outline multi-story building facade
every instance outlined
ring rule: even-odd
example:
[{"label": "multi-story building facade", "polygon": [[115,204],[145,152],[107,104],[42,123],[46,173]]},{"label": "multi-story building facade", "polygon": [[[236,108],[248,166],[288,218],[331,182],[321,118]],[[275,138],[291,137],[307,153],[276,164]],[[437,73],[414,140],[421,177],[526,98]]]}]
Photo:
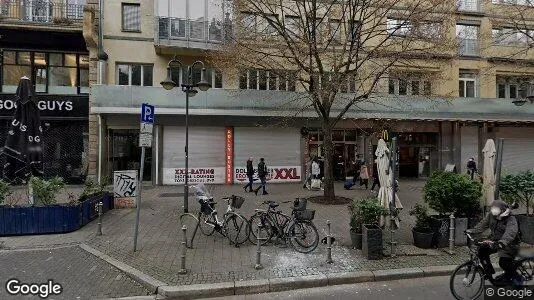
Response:
[{"label": "multi-story building facade", "polygon": [[[423,61],[417,72],[391,68],[388,79],[379,85],[382,106],[364,103],[357,109],[349,110],[333,134],[334,149],[341,177],[350,176],[350,164],[359,154],[368,161],[372,160],[374,147],[383,130],[388,129],[390,137],[396,134],[400,142],[400,176],[425,177],[432,170],[455,164],[460,171],[465,171],[466,160],[472,156],[482,163],[482,149],[487,138],[506,138],[503,165],[505,172],[534,167],[534,160],[528,150],[534,148],[534,105],[514,106],[511,100],[519,95],[523,83],[534,80],[531,52],[524,56],[510,55],[531,43],[519,32],[513,42],[508,31],[512,30],[504,4],[493,1],[460,0],[450,22],[443,24],[445,32],[458,41],[458,54],[441,59],[437,62]],[[98,22],[96,13],[88,11],[85,35],[90,52],[91,65],[99,69],[91,73],[90,152],[89,172],[99,177],[110,176],[114,170],[138,168],[140,153],[137,143],[141,102],[156,105],[156,121],[154,143],[148,155],[148,166],[143,177],[157,184],[178,184],[183,182],[184,152],[185,94],[178,89],[166,91],[158,84],[166,78],[167,63],[175,56],[186,64],[212,57],[231,30],[232,16],[227,0],[133,0],[129,1],[104,1],[102,25],[98,31],[94,29]],[[321,130],[312,110],[292,119],[285,118],[295,107],[288,106],[287,99],[295,93],[302,92],[291,77],[271,76],[268,70],[256,69],[242,70],[218,69],[206,62],[207,77],[213,88],[190,99],[190,164],[193,182],[233,183],[243,181],[243,168],[247,157],[265,157],[269,166],[273,166],[272,181],[301,181],[305,159],[310,155],[323,155]],[[342,94],[354,92],[354,86],[348,82],[341,90]],[[384,21],[384,27],[396,26],[397,21],[393,16]],[[179,83],[183,83],[184,73],[177,71],[172,78]],[[423,101],[420,96],[435,98],[436,101]],[[441,101],[444,95],[452,96],[452,101]],[[410,104],[399,108],[398,99]],[[97,48],[100,30],[102,50]],[[422,76],[421,72],[434,74],[430,76]]]},{"label": "multi-story building facade", "polygon": [[47,177],[59,175],[69,182],[83,182],[87,174],[88,142],[89,86],[89,54],[82,34],[85,0],[2,0],[0,6],[0,144],[4,145],[15,109],[16,101],[14,96],[20,78],[26,76],[33,82],[38,96],[43,127],[44,171]]}]

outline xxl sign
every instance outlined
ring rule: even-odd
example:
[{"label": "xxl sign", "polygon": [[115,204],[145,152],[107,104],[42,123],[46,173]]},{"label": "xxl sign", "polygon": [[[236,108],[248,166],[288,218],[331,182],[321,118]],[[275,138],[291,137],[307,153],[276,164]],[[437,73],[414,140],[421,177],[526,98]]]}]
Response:
[{"label": "xxl sign", "polygon": [[[41,118],[54,117],[77,118],[88,118],[89,110],[89,96],[73,96],[51,95],[38,95],[38,100],[37,105],[40,111]],[[7,116],[12,117],[17,106],[16,97],[12,94],[0,94],[0,116]]]},{"label": "xxl sign", "polygon": [[[268,165],[268,170],[267,181],[275,183],[277,182],[281,183],[286,182],[301,182],[301,166],[281,166],[269,167]],[[248,180],[245,167],[236,167],[234,171],[235,177],[235,182],[245,182]],[[255,171],[254,177],[257,178],[257,169]]]}]

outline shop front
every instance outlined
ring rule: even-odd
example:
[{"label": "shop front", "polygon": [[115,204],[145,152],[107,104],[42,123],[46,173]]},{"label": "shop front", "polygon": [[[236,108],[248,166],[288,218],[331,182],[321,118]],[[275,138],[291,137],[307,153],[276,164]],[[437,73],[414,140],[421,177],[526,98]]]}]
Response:
[{"label": "shop front", "polygon": [[[88,167],[88,101],[88,96],[80,95],[39,95],[37,105],[40,109],[43,132],[43,165],[45,177],[61,176],[67,183],[83,183],[87,175]],[[4,146],[16,106],[16,100],[14,94],[0,94],[0,146]]]},{"label": "shop front", "polygon": [[399,176],[407,178],[425,178],[429,176],[431,171],[438,167],[438,133],[420,133],[397,133],[394,135],[398,137],[399,151]]}]

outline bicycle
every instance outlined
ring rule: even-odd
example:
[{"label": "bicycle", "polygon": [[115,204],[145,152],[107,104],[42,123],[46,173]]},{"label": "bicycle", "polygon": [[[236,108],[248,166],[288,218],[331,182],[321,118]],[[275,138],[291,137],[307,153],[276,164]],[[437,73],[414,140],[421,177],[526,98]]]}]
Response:
[{"label": "bicycle", "polygon": [[250,231],[250,227],[247,219],[233,210],[238,209],[243,205],[245,198],[233,195],[229,197],[222,197],[221,199],[226,201],[228,206],[222,221],[219,220],[215,206],[217,204],[212,197],[203,184],[195,185],[196,193],[196,197],[201,207],[197,216],[191,213],[185,213],[180,216],[181,225],[188,227],[187,247],[192,249],[194,239],[199,228],[202,233],[207,236],[211,236],[215,231],[228,239],[230,243],[238,247],[249,239]]},{"label": "bicycle", "polygon": [[[478,256],[478,247],[484,244],[484,242],[475,241],[469,232],[465,232],[468,238],[469,244],[470,259],[457,267],[452,274],[450,280],[450,290],[455,299],[461,300],[472,299],[478,299],[482,294],[485,280],[488,280],[493,286],[519,286],[508,283],[505,283],[498,281],[491,275],[486,273],[482,265]],[[520,285],[529,285],[533,284],[534,256],[522,256],[515,260],[516,271],[521,275],[524,282]],[[461,296],[455,285],[455,279],[459,279],[459,287],[469,287],[474,289],[474,294],[470,296]]]},{"label": "bicycle", "polygon": [[[281,211],[276,209],[280,204],[274,201],[264,201],[261,205],[268,205],[268,209],[255,209],[255,213],[249,220],[252,233],[249,238],[253,244],[257,245],[258,239],[258,227],[260,228],[259,237],[261,245],[265,245],[274,237],[282,240],[285,244],[289,240],[290,244],[297,252],[304,253],[312,252],[318,246],[319,240],[319,235],[317,230],[312,221],[316,211],[306,209],[306,199],[300,200],[297,198],[294,202],[293,210],[291,216],[285,214]],[[289,203],[292,201],[284,201],[283,203]]]}]

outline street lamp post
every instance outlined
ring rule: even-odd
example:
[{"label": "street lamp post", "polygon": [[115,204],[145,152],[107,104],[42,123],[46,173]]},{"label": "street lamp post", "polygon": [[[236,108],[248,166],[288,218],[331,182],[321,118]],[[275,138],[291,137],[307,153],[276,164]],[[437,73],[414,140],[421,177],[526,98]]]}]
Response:
[{"label": "street lamp post", "polygon": [[[188,201],[189,191],[188,187],[189,179],[188,181],[189,173],[188,157],[189,151],[189,136],[188,132],[189,122],[189,97],[192,97],[199,92],[194,88],[198,87],[202,91],[206,91],[212,86],[206,79],[206,70],[202,61],[196,61],[191,66],[187,66],[187,82],[181,83],[182,90],[186,95],[185,133],[185,171],[184,194],[184,213],[188,213]],[[173,67],[177,65],[184,67],[185,65],[175,57],[168,63],[167,70],[167,78],[160,83],[164,89],[169,90],[179,86],[179,83],[173,82],[171,72]],[[201,74],[201,80],[197,83],[193,83],[192,77],[193,71],[196,65],[202,65]]]}]

